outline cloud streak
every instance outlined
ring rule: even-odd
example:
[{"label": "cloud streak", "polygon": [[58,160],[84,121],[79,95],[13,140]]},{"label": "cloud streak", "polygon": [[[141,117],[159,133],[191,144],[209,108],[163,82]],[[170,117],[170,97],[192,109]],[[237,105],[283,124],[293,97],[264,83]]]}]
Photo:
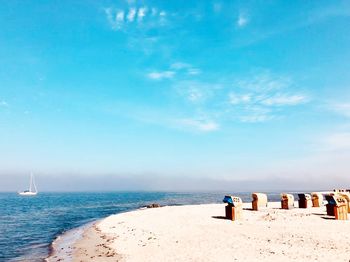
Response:
[{"label": "cloud streak", "polygon": [[0,100],[0,107],[8,107],[9,106],[7,102],[3,100]]},{"label": "cloud streak", "polygon": [[195,119],[188,118],[186,119],[181,119],[177,121],[178,125],[181,126],[203,132],[210,132],[217,131],[219,128],[219,124],[211,120],[207,120]]},{"label": "cloud streak", "polygon": [[252,101],[252,95],[248,93],[246,94],[237,94],[232,92],[232,93],[229,94],[229,100],[230,104],[235,105],[242,104],[246,104]]},{"label": "cloud streak", "polygon": [[170,79],[174,77],[175,76],[175,72],[173,71],[156,71],[152,72],[148,74],[147,75],[148,78],[153,80],[157,80]]},{"label": "cloud streak", "polygon": [[309,100],[303,95],[295,95],[281,94],[277,94],[262,100],[261,101],[262,104],[268,106],[294,106],[300,104],[306,103]]},{"label": "cloud streak", "polygon": [[[166,12],[162,10],[158,10],[158,8],[152,7],[151,8],[146,6],[138,8],[132,6],[126,9],[118,8],[113,8],[111,7],[105,8],[105,14],[108,22],[112,30],[118,31],[122,30],[128,26],[134,25],[137,20],[138,24],[145,23],[146,17],[148,20],[148,26],[152,27],[156,26],[160,26],[164,24],[165,19],[166,15]],[[130,29],[137,29],[137,27],[132,28],[128,27]]]},{"label": "cloud streak", "polygon": [[230,91],[228,95],[228,102],[232,107],[230,111],[235,112],[235,116],[237,111],[242,115],[237,117],[243,122],[262,122],[274,119],[277,114],[281,114],[281,109],[287,107],[293,107],[310,102],[310,98],[304,94],[300,93],[291,93],[291,89],[293,88],[293,84],[290,78],[281,76],[274,76],[268,73],[261,74],[257,74],[255,77],[248,79],[240,79],[235,81],[233,85],[233,91]]},{"label": "cloud streak", "polygon": [[274,91],[287,88],[291,86],[292,83],[290,78],[285,76],[275,75],[273,75],[268,71],[260,73],[253,73],[253,76],[246,78],[239,79],[234,82],[233,85],[235,88],[249,90],[255,92],[261,92],[259,93]]},{"label": "cloud streak", "polygon": [[136,12],[136,8],[130,8],[129,12],[128,13],[127,18],[129,22],[133,22],[135,18]]},{"label": "cloud streak", "polygon": [[171,69],[179,71],[183,71],[188,75],[193,76],[201,74],[201,70],[200,69],[195,67],[188,63],[180,62],[176,62],[170,65],[170,67]]},{"label": "cloud streak", "polygon": [[176,62],[172,64],[171,63],[170,68],[171,68],[175,70],[178,70],[190,68],[193,67],[190,64],[182,62]]},{"label": "cloud streak", "polygon": [[215,95],[217,95],[217,90],[221,87],[216,84],[206,83],[201,81],[191,80],[183,80],[175,83],[174,82],[173,89],[176,94],[187,102],[190,102],[191,104],[204,105],[212,99],[214,98],[215,100]]},{"label": "cloud streak", "polygon": [[330,110],[334,112],[339,114],[340,115],[344,115],[342,116],[349,117],[350,119],[350,103],[336,103],[338,104],[334,104],[330,105]]},{"label": "cloud streak", "polygon": [[241,13],[238,16],[236,23],[236,24],[239,28],[243,28],[244,27],[249,23],[249,19],[248,18],[245,14]]},{"label": "cloud streak", "polygon": [[188,69],[187,73],[188,75],[192,75],[192,76],[201,74],[201,70],[197,68],[191,68],[189,69]]},{"label": "cloud streak", "polygon": [[124,20],[124,11],[118,10],[114,10],[111,8],[106,8],[105,11],[107,18],[108,21],[110,25],[113,30],[121,30],[123,26]]},{"label": "cloud streak", "polygon": [[141,8],[139,8],[137,18],[138,16],[138,21],[141,22],[142,22],[143,19],[146,15],[146,13],[148,9],[145,7]]},{"label": "cloud streak", "polygon": [[[297,92],[290,92],[294,88],[292,80],[288,77],[279,75],[274,75],[269,72],[257,73],[252,77],[236,79],[231,86],[226,83],[196,80],[198,77],[197,73],[189,76],[188,71],[196,68],[189,63],[177,62],[170,65],[168,70],[149,73],[147,77],[153,80],[160,80],[167,79],[172,81],[172,88],[168,91],[174,94],[176,99],[180,98],[186,107],[193,112],[202,112],[192,121],[183,121],[189,126],[197,126],[198,129],[205,129],[206,125],[203,124],[203,120],[199,121],[201,114],[215,116],[215,119],[221,119],[225,122],[232,121],[237,121],[245,123],[259,123],[273,120],[285,115],[290,109],[286,109],[309,103],[310,97],[304,94]],[[212,125],[207,126],[213,126],[212,131],[218,130]]]}]

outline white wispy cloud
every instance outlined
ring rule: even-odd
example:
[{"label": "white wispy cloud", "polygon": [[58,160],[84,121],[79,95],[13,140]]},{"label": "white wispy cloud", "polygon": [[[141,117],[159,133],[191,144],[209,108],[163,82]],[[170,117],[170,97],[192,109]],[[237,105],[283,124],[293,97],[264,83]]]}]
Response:
[{"label": "white wispy cloud", "polygon": [[[134,6],[131,2],[128,8],[117,8],[109,7],[104,9],[107,20],[113,30],[118,31],[124,31],[126,33],[130,30],[148,30],[152,28],[164,26],[166,23],[166,13],[163,9],[161,12],[158,8],[146,6],[138,8]],[[142,27],[137,27],[135,21],[137,21],[139,26],[142,21]],[[128,30],[123,30],[123,29],[127,28]]]},{"label": "white wispy cloud", "polygon": [[9,106],[7,102],[3,100],[0,100],[0,107],[8,107]]},{"label": "white wispy cloud", "polygon": [[298,92],[293,93],[290,91],[294,88],[293,83],[289,77],[275,75],[265,72],[246,79],[240,79],[236,81],[233,86],[235,91],[230,91],[228,95],[228,103],[233,107],[229,112],[234,112],[235,116],[243,122],[263,122],[277,118],[283,111],[281,110],[285,107],[297,106],[306,103],[310,101],[310,97]]},{"label": "white wispy cloud", "polygon": [[308,99],[306,96],[302,95],[294,95],[280,94],[276,94],[261,101],[261,104],[269,106],[292,106],[300,104],[302,104],[308,101]]},{"label": "white wispy cloud", "polygon": [[175,72],[173,71],[154,71],[156,72],[152,72],[148,74],[147,75],[148,78],[155,80],[170,79],[174,77],[175,76]]},{"label": "white wispy cloud", "polygon": [[217,131],[219,128],[219,124],[211,120],[207,120],[195,119],[187,118],[185,119],[180,119],[177,121],[179,125],[185,127],[193,129],[197,131],[206,132],[210,132]]},{"label": "white wispy cloud", "polygon": [[128,13],[127,18],[129,22],[133,22],[135,18],[136,12],[136,8],[130,8]]},{"label": "white wispy cloud", "polygon": [[329,106],[332,111],[337,113],[346,117],[350,117],[350,103],[335,103],[337,104],[332,104]]},{"label": "white wispy cloud", "polygon": [[199,89],[195,87],[190,87],[187,91],[187,99],[192,102],[197,102],[201,101],[205,99],[205,94]]},{"label": "white wispy cloud", "polygon": [[234,81],[233,86],[237,88],[242,89],[250,90],[256,92],[269,92],[271,91],[283,89],[289,87],[292,83],[290,77],[278,75],[273,75],[270,71],[266,71],[261,73],[255,73],[254,71],[253,76],[252,76]]},{"label": "white wispy cloud", "polygon": [[[177,62],[170,65],[168,70],[160,71],[154,71],[148,74],[147,77],[154,80],[171,79],[172,85],[170,97],[182,100],[184,107],[193,112],[199,112],[214,117],[214,119],[237,121],[247,123],[254,123],[270,121],[274,119],[280,119],[291,110],[290,108],[307,103],[311,100],[309,96],[296,91],[295,87],[290,77],[272,74],[271,72],[265,71],[259,74],[255,73],[253,77],[250,76],[236,80],[232,86],[228,85],[228,79],[221,83],[216,81],[201,81],[196,75],[200,72],[192,72],[191,78],[189,78],[189,70],[198,70],[189,63],[181,62]],[[210,128],[210,124],[215,122],[205,120],[209,118],[198,118],[190,121],[184,121],[189,125],[195,125]],[[292,92],[293,88],[296,92]]]},{"label": "white wispy cloud", "polygon": [[271,94],[273,95],[263,94],[265,95],[248,93],[239,94],[232,92],[229,95],[229,100],[230,104],[234,105],[243,104],[258,104],[263,105],[268,107],[275,106],[293,106],[305,103],[309,101],[309,98],[304,95],[299,95],[277,94]]},{"label": "white wispy cloud", "polygon": [[122,29],[124,21],[124,15],[125,17],[124,11],[120,10],[114,10],[111,8],[106,8],[105,11],[107,18],[107,19],[113,30],[118,30]]},{"label": "white wispy cloud", "polygon": [[[155,71],[148,74],[147,73],[147,77],[153,79],[158,80],[167,78],[168,79],[173,78],[177,74],[180,78],[186,76],[195,76],[201,73],[201,69],[194,67],[190,64],[182,62],[176,62],[171,64],[170,65],[168,69],[169,70],[159,71]],[[178,83],[184,84],[184,82],[180,82]],[[188,84],[188,83],[189,82],[185,83]]]},{"label": "white wispy cloud", "polygon": [[[241,38],[237,38],[235,46],[237,47],[248,46],[269,38],[274,37],[277,35],[284,34],[287,32],[294,31],[301,28],[310,27],[331,18],[346,17],[350,17],[350,11],[349,4],[345,1],[341,1],[336,3],[338,4],[333,4],[331,0],[328,3],[323,5],[319,5],[315,8],[305,9],[304,12],[300,12],[298,17],[294,17],[285,19],[285,21],[281,21],[281,23],[273,23],[269,25],[258,28],[254,35],[249,38],[245,39]],[[239,27],[238,23],[239,17],[236,22],[236,26]],[[248,21],[249,24],[249,18]]]},{"label": "white wispy cloud", "polygon": [[188,75],[197,75],[201,74],[201,70],[197,68],[189,68],[187,71]]},{"label": "white wispy cloud", "polygon": [[229,94],[229,100],[230,104],[235,105],[243,103],[247,103],[251,102],[252,98],[252,95],[250,94],[237,94],[232,92],[230,93]]},{"label": "white wispy cloud", "polygon": [[167,14],[163,9],[161,12],[160,10],[158,17],[159,15],[159,24],[160,26],[164,26],[168,24]]},{"label": "white wispy cloud", "polygon": [[152,16],[156,16],[158,13],[158,9],[153,7],[152,9],[151,7],[151,14]]},{"label": "white wispy cloud", "polygon": [[238,16],[236,23],[236,24],[239,28],[243,28],[244,27],[249,23],[249,19],[248,16],[243,13],[240,13]]},{"label": "white wispy cloud", "polygon": [[177,108],[175,111],[169,108],[164,108],[161,110],[155,107],[130,104],[123,102],[117,103],[113,102],[113,104],[103,104],[104,112],[113,115],[121,115],[126,116],[136,121],[137,121],[153,125],[157,125],[186,132],[190,131],[191,132],[195,131],[196,132],[207,133],[216,131],[220,129],[220,125],[214,116],[207,115],[202,113],[198,113],[190,114],[185,110],[181,110],[181,108]]},{"label": "white wispy cloud", "polygon": [[218,84],[212,84],[199,81],[191,80],[192,81],[186,80],[182,81],[179,81],[174,84],[173,89],[177,94],[180,97],[186,101],[191,103],[194,104],[203,104],[210,100],[215,95],[216,91],[216,90],[220,88]]},{"label": "white wispy cloud", "polygon": [[272,115],[260,114],[253,114],[249,115],[244,115],[240,117],[241,122],[248,123],[260,123],[268,121],[274,118]]},{"label": "white wispy cloud", "polygon": [[182,62],[174,62],[176,63],[172,63],[170,66],[170,68],[174,69],[175,70],[179,70],[192,67],[190,64]]},{"label": "white wispy cloud", "polygon": [[124,11],[118,11],[116,15],[116,21],[119,23],[123,23],[124,21]]},{"label": "white wispy cloud", "polygon": [[191,76],[197,75],[201,73],[201,71],[200,69],[195,67],[188,63],[180,62],[176,62],[170,65],[170,67],[171,69],[180,71],[181,70],[186,70],[186,73],[189,75],[193,75]]},{"label": "white wispy cloud", "polygon": [[146,15],[147,9],[148,11],[147,7],[142,7],[144,8],[139,8],[137,15],[139,23],[140,22],[141,22]]},{"label": "white wispy cloud", "polygon": [[242,111],[240,112],[238,117],[241,122],[251,123],[255,123],[264,122],[271,120],[275,117],[271,109],[257,105],[250,105],[248,104],[244,106]]}]

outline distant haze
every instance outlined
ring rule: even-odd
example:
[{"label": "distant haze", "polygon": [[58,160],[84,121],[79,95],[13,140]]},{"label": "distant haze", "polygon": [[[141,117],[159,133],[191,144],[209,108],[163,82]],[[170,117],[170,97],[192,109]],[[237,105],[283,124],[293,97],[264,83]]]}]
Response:
[{"label": "distant haze", "polygon": [[[344,186],[349,184],[349,180],[344,180],[339,177],[335,180],[319,179],[315,177],[306,179],[284,179],[279,177],[269,178],[261,180],[256,179],[236,180],[225,180],[212,178],[172,177],[158,175],[156,176],[149,175],[145,176],[93,175],[80,175],[70,176],[66,174],[61,176],[39,175],[35,176],[38,190],[42,192],[57,191],[64,191],[68,192],[79,191],[190,191],[222,191],[227,193],[257,191],[301,191],[330,190],[334,188],[344,188]],[[29,176],[19,175],[5,175],[0,186],[0,191],[9,192],[15,192],[28,188],[29,180]]]}]

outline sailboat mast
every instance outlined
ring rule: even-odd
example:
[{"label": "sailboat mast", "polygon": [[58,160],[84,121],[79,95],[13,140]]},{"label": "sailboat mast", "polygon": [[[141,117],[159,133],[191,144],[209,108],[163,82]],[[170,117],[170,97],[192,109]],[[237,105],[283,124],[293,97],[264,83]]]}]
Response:
[{"label": "sailboat mast", "polygon": [[33,176],[31,172],[30,181],[29,191],[32,192],[32,176]]},{"label": "sailboat mast", "polygon": [[32,180],[35,191],[36,194],[37,192],[37,188],[35,182],[34,175]]}]

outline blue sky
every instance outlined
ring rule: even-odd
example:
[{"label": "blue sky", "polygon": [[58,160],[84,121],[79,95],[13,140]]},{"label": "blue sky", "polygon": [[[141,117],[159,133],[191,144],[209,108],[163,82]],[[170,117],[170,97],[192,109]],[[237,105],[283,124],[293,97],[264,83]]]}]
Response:
[{"label": "blue sky", "polygon": [[[56,186],[53,180],[68,181],[74,177],[78,180],[95,181],[107,176],[123,183],[123,189],[195,189],[200,180],[202,189],[210,189],[214,180],[218,189],[229,183],[236,184],[258,181],[261,188],[269,188],[274,181],[283,188],[349,186],[350,128],[350,4],[346,1],[87,1],[2,1],[0,12],[0,174],[5,182],[0,190],[16,188],[31,171],[35,172],[43,188],[61,190],[69,181]],[[85,189],[93,188],[94,182],[86,182]],[[149,181],[153,186],[135,181]]]}]

